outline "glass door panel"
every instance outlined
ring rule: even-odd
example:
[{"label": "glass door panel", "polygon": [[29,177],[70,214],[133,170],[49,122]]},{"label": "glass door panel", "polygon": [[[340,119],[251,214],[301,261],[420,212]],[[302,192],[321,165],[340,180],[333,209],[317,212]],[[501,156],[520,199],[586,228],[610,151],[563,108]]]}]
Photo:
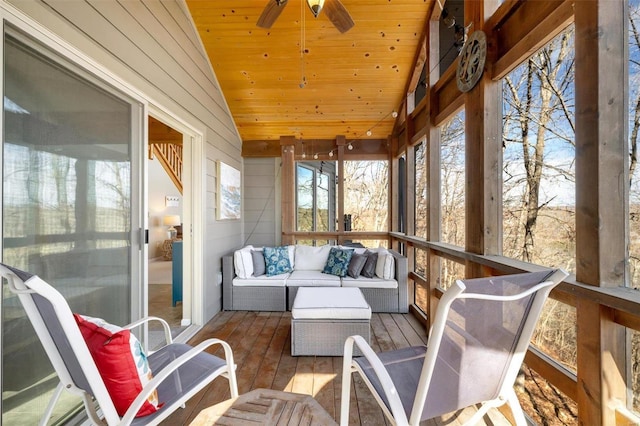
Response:
[{"label": "glass door panel", "polygon": [[[139,240],[133,236],[141,224],[137,217],[139,198],[132,189],[138,184],[135,147],[140,145],[140,106],[119,92],[89,75],[16,31],[9,31],[4,38],[3,179],[3,236],[2,257],[4,263],[38,274],[55,287],[65,296],[74,312],[102,318],[112,323],[121,325],[130,322],[136,301],[133,297],[140,287],[139,261]],[[51,392],[57,384],[56,376],[17,298],[3,287],[2,302],[2,419],[4,424],[36,424],[43,412]],[[79,400],[66,398],[57,405],[56,418],[61,419],[78,404]]]},{"label": "glass door panel", "polygon": [[[335,230],[335,211],[336,207],[335,196],[335,162],[312,162],[298,163],[296,171],[296,192],[297,230],[309,232],[323,232]],[[329,240],[298,240],[298,244],[309,245],[320,245],[329,243]]]}]

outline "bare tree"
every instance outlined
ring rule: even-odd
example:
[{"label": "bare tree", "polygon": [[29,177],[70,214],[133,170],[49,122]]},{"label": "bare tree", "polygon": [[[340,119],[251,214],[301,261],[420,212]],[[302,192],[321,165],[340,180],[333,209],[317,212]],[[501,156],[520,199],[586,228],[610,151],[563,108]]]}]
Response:
[{"label": "bare tree", "polygon": [[388,227],[388,161],[347,161],[344,166],[345,198],[345,214],[352,214],[352,230],[365,231],[386,231]]},{"label": "bare tree", "polygon": [[[569,27],[504,79],[503,90],[504,107],[503,130],[504,167],[503,176],[503,201],[504,255],[529,262],[575,270],[575,195],[574,189],[575,131],[573,97],[574,70],[573,27]],[[575,309],[558,301],[551,301],[545,305],[545,309],[532,343],[568,368],[576,370],[576,325]],[[527,392],[523,397],[530,400],[532,410],[527,412],[544,424],[548,424],[543,406],[550,401],[557,402],[551,406],[572,407],[573,403],[567,398],[555,392],[552,387],[535,378],[533,374],[527,374]],[[569,407],[565,412],[569,424],[575,421],[575,410]],[[534,396],[534,389],[549,389]]]},{"label": "bare tree", "polygon": [[[574,75],[573,66],[573,28],[570,27],[533,56],[524,64],[505,78],[504,95],[505,105],[503,143],[505,150],[514,145],[519,145],[521,155],[516,155],[514,160],[505,159],[505,180],[506,190],[505,203],[510,206],[505,214],[512,225],[506,229],[511,244],[506,247],[514,256],[529,262],[537,261],[536,230],[542,211],[555,201],[553,197],[542,197],[542,186],[545,181],[574,181],[573,157],[562,164],[546,160],[549,155],[548,142],[553,142],[555,146],[564,145],[569,153],[574,151],[573,88]],[[566,253],[566,257],[573,258],[573,253]]]},{"label": "bare tree", "polygon": [[441,131],[441,240],[462,247],[465,239],[464,232],[464,209],[465,205],[464,190],[465,183],[464,112],[460,112],[449,121],[442,126]]}]

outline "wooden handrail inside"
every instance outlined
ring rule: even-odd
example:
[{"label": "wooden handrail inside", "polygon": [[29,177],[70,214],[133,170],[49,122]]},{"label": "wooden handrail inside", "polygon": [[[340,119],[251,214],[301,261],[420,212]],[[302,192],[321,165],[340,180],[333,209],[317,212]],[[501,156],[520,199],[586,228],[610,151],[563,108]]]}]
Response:
[{"label": "wooden handrail inside", "polygon": [[182,174],[182,169],[183,161],[182,157],[183,153],[183,148],[181,144],[167,143],[157,143],[149,142],[149,159],[153,159],[155,156],[169,176],[181,195],[183,193]]}]

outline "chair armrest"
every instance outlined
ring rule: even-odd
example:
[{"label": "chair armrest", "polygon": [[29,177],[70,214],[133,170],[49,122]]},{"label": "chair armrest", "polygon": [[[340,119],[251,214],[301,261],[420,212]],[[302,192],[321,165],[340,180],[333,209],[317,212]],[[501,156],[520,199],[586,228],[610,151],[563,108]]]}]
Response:
[{"label": "chair armrest", "polygon": [[[398,425],[408,425],[408,420],[394,383],[381,361],[373,350],[362,336],[355,335],[347,338],[344,347],[343,374],[343,383],[346,383],[344,376],[351,374],[353,351],[354,344],[358,347],[373,369],[381,384],[390,405],[390,410]],[[363,371],[361,377],[366,377]]]},{"label": "chair armrest", "polygon": [[[130,424],[139,410],[147,399],[157,388],[166,379],[181,366],[191,359],[215,344],[220,344],[224,350],[227,366],[230,370],[236,368],[234,361],[232,349],[228,343],[219,339],[213,338],[202,342],[177,358],[167,365],[164,368],[154,375],[153,379],[147,383],[132,403],[122,418],[122,424]],[[227,374],[231,385],[231,397],[234,398],[238,396],[235,374]]]},{"label": "chair armrest", "polygon": [[149,316],[140,319],[122,327],[122,328],[130,330],[151,321],[156,321],[160,322],[163,327],[165,338],[165,345],[173,343],[170,327],[168,323],[164,319],[157,317],[153,316]]}]

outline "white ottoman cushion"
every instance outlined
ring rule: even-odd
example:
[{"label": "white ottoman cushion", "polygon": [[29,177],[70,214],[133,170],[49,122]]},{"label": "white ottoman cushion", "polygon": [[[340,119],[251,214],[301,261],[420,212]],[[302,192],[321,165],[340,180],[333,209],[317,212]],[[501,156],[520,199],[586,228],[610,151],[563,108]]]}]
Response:
[{"label": "white ottoman cushion", "polygon": [[292,318],[297,319],[365,319],[369,320],[371,317],[371,309],[361,292],[358,288],[315,288],[303,287],[298,290],[292,310]]}]

